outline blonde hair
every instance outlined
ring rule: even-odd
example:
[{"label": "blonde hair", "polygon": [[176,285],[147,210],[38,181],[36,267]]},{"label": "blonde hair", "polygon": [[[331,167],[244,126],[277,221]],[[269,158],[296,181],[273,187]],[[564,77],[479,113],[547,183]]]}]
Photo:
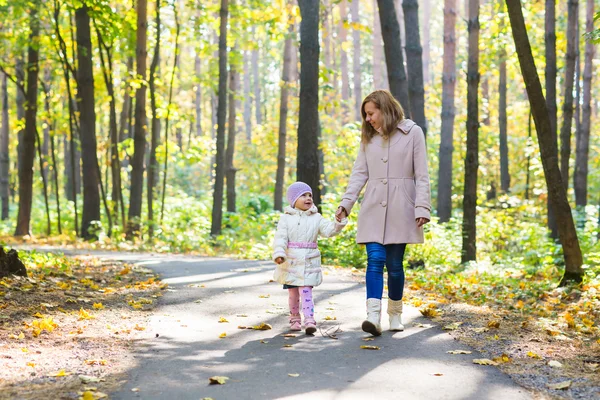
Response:
[{"label": "blonde hair", "polygon": [[363,101],[361,106],[362,124],[362,130],[361,139],[364,144],[369,143],[373,136],[379,133],[366,120],[365,103],[372,102],[380,111],[382,116],[381,133],[386,140],[396,130],[399,123],[404,120],[404,112],[402,107],[399,103],[388,90],[376,90],[368,95]]}]

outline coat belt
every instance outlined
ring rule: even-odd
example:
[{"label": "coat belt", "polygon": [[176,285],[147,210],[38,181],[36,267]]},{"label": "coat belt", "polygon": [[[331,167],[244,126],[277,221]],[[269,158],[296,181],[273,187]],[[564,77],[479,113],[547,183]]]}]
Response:
[{"label": "coat belt", "polygon": [[289,242],[288,244],[288,248],[307,249],[316,249],[317,247],[317,243],[315,242]]}]

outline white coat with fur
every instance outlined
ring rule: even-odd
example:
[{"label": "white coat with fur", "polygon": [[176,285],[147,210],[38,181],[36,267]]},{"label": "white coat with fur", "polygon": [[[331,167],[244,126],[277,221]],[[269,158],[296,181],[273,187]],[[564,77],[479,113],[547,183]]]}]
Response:
[{"label": "white coat with fur", "polygon": [[275,235],[273,247],[273,260],[282,257],[285,261],[277,266],[274,275],[274,280],[282,284],[297,286],[318,286],[322,283],[321,256],[319,248],[288,248],[288,243],[293,242],[317,242],[317,237],[331,237],[339,233],[347,223],[347,218],[341,222],[326,220],[318,211],[313,204],[310,209],[305,211],[287,206],[280,218]]}]

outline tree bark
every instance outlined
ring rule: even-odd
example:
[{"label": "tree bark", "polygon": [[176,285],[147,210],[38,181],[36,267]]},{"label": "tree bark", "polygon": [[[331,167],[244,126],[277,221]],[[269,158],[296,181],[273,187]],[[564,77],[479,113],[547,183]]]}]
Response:
[{"label": "tree bark", "polygon": [[1,211],[1,219],[6,221],[9,217],[9,203],[10,199],[9,186],[10,169],[9,146],[9,116],[7,75],[0,73],[2,87],[0,95],[2,99],[2,124],[0,128],[0,189]]},{"label": "tree bark", "polygon": [[291,68],[292,36],[294,32],[293,24],[289,23],[288,35],[285,40],[284,47],[282,75],[279,116],[279,125],[278,146],[277,165],[276,178],[274,196],[274,209],[278,211],[283,211],[283,191],[285,178],[287,130],[288,99],[289,93],[289,85],[291,81],[290,72]]},{"label": "tree bark", "polygon": [[196,80],[195,87],[195,98],[194,96],[195,104],[195,130],[196,136],[202,136],[203,133],[201,124],[202,110],[201,103],[202,105],[202,94],[201,92],[202,86],[200,82],[202,72],[201,67],[201,60],[199,54],[199,50],[197,50],[195,56],[195,76]]},{"label": "tree bark", "polygon": [[556,144],[552,137],[552,129],[549,116],[531,49],[523,16],[520,0],[506,0],[515,44],[523,77],[525,82],[529,100],[532,109],[546,182],[548,187],[549,196],[556,214],[560,240],[563,250],[565,262],[565,272],[561,281],[561,286],[570,281],[581,282],[583,277],[583,260],[565,188],[562,182],[561,174],[558,165]]},{"label": "tree bark", "polygon": [[[229,94],[228,105],[229,109],[228,122],[228,133],[225,157],[226,171],[226,189],[227,211],[235,213],[236,211],[236,202],[235,179],[237,170],[234,166],[235,145],[236,135],[236,99],[235,99],[238,83],[239,75],[234,64],[230,62],[229,81]],[[231,50],[235,52],[235,47]]]},{"label": "tree bark", "polygon": [[156,79],[160,69],[161,14],[160,15],[161,0],[156,0],[155,9],[155,25],[156,27],[154,52],[149,71],[149,86],[152,118],[151,123],[151,141],[147,173],[147,189],[146,194],[147,198],[148,226],[148,236],[152,239],[155,227],[154,214],[154,195],[155,187],[158,183],[159,169],[156,154],[157,148],[160,142],[161,128],[161,122],[157,112],[157,98]]},{"label": "tree bark", "polygon": [[[587,203],[587,188],[589,148],[591,120],[591,95],[594,49],[594,43],[590,40],[586,40],[585,45],[585,56],[583,76],[583,97],[581,127],[579,134],[577,135],[576,150],[576,159],[574,177],[574,183],[576,206],[586,207]],[[594,0],[587,0],[586,7],[586,32],[591,32],[594,28]]]},{"label": "tree bark", "polygon": [[252,51],[252,58],[251,56],[253,74],[254,82],[253,80],[254,88],[254,94],[255,116],[257,125],[262,125],[262,113],[261,88],[261,84],[259,70],[259,49],[255,47]]},{"label": "tree bark", "polygon": [[426,137],[427,134],[427,121],[425,116],[424,85],[423,74],[422,49],[420,41],[418,9],[418,0],[403,0],[402,6],[404,13],[406,41],[406,54],[408,78],[408,88],[412,119],[421,127]]},{"label": "tree bark", "polygon": [[561,155],[560,159],[561,163],[561,168],[562,182],[566,190],[568,189],[569,175],[569,165],[571,150],[571,132],[574,109],[573,98],[573,90],[575,74],[575,66],[577,54],[578,39],[576,35],[578,22],[578,0],[568,0],[567,49],[565,68],[565,91],[563,107],[563,121],[560,134],[561,142]]},{"label": "tree bark", "polygon": [[347,29],[345,25],[348,21],[347,4],[347,0],[342,0],[339,4],[340,21],[339,22],[339,41],[341,80],[341,93],[344,111],[344,120],[347,120],[348,105],[347,102],[350,96],[349,74],[348,69],[348,55],[344,47],[347,40]]},{"label": "tree bark", "polygon": [[250,71],[251,73],[250,54],[248,51],[244,51],[243,59],[244,63],[244,70],[243,74],[244,78],[243,86],[244,94],[244,111],[243,116],[246,136],[246,140],[250,142],[252,138],[252,114],[251,91],[251,78]]},{"label": "tree bark", "polygon": [[384,45],[384,49],[390,90],[393,96],[399,101],[403,108],[406,117],[410,118],[410,106],[408,92],[408,84],[404,67],[403,52],[400,39],[400,30],[394,4],[394,0],[377,0]]},{"label": "tree bark", "polygon": [[478,103],[479,69],[479,0],[469,0],[468,37],[467,95],[467,138],[465,160],[465,174],[463,208],[462,236],[463,240],[462,245],[461,264],[470,261],[476,261],[477,257],[476,250],[476,221],[478,162],[478,133],[479,122]]},{"label": "tree bark", "polygon": [[[557,66],[556,45],[556,35],[555,31],[556,21],[555,13],[556,4],[556,0],[545,0],[545,57],[546,61],[545,68],[545,74],[546,104],[550,119],[552,139],[558,147],[557,130],[557,116],[556,93]],[[558,229],[552,206],[550,203],[550,198],[548,195],[547,204],[547,214],[548,226],[552,238],[558,239]]]},{"label": "tree bark", "polygon": [[444,7],[444,32],[443,36],[444,40],[442,90],[441,139],[439,153],[438,188],[438,196],[437,211],[440,223],[446,222],[450,219],[452,210],[452,177],[453,131],[455,115],[456,59],[456,37],[455,33],[457,12],[456,7],[456,0],[445,0]]},{"label": "tree bark", "polygon": [[[353,55],[353,95],[355,102],[354,118],[357,122],[362,120],[361,112],[362,98],[361,60],[360,59],[361,55],[360,32],[358,29],[354,28],[352,33],[353,37],[354,52]],[[353,24],[360,24],[359,1],[356,0],[351,2],[351,15]]]},{"label": "tree bark", "polygon": [[32,203],[33,168],[35,152],[36,123],[37,113],[39,58],[39,52],[37,44],[40,31],[39,9],[40,5],[40,0],[33,0],[30,6],[30,31],[28,51],[27,72],[27,83],[25,97],[28,106],[25,111],[25,128],[19,142],[19,162],[18,167],[19,189],[19,204],[15,236],[22,236],[30,234],[30,224]]},{"label": "tree bark", "polygon": [[[215,179],[213,194],[213,202],[211,228],[211,236],[216,236],[220,234],[222,229],[223,199],[225,163],[225,130],[227,106],[226,102],[227,98],[227,40],[228,0],[221,0],[220,15],[219,57],[219,74],[218,95],[217,118],[216,156]],[[258,77],[257,56],[256,57],[256,69],[255,80]],[[257,100],[257,108],[261,102]],[[254,63],[254,51],[253,53],[253,65]]]},{"label": "tree bark", "polygon": [[[134,153],[131,159],[130,202],[128,214],[127,238],[131,239],[135,235],[139,235],[142,204],[143,181],[144,169],[144,161],[146,146],[146,131],[147,127],[146,106],[146,85],[142,84],[136,89],[135,106],[134,147]],[[138,0],[136,7],[137,19],[136,46],[136,74],[138,78],[144,81],[146,80],[147,52],[147,0]]]},{"label": "tree bark", "polygon": [[507,128],[507,87],[506,52],[504,48],[500,52],[500,68],[499,91],[499,139],[500,161],[500,175],[501,191],[507,194],[510,190],[509,158],[508,151]]},{"label": "tree bark", "polygon": [[302,19],[300,27],[300,62],[301,66],[300,75],[300,94],[297,157],[297,180],[307,183],[312,188],[314,202],[318,207],[321,202],[320,173],[318,152],[319,144],[318,140],[319,132],[319,115],[318,111],[319,97],[318,89],[319,69],[318,65],[319,61],[319,0],[298,0]]},{"label": "tree bark", "polygon": [[[387,73],[387,68],[385,64],[382,41],[382,36],[381,25],[378,13],[374,12],[374,24],[373,37],[373,77],[374,89],[389,89]],[[373,0],[373,9],[377,11],[377,0]]]},{"label": "tree bark", "polygon": [[99,187],[100,181],[95,127],[96,117],[95,113],[94,84],[90,24],[87,4],[77,9],[75,13],[76,23],[77,53],[78,67],[77,72],[78,78],[77,95],[79,103],[80,121],[80,134],[82,157],[82,167],[85,172],[83,176],[83,204],[81,228],[80,236],[86,239],[97,239],[97,233],[89,230],[93,221],[100,221],[100,200]]}]

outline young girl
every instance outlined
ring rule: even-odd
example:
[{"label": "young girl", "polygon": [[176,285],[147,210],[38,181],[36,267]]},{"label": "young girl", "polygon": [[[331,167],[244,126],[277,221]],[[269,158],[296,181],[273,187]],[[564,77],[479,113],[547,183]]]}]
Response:
[{"label": "young girl", "polygon": [[342,219],[338,222],[329,221],[322,217],[313,203],[311,187],[304,182],[295,182],[288,187],[287,198],[290,206],[286,207],[280,218],[274,240],[273,260],[278,264],[274,274],[274,280],[283,284],[289,293],[290,323],[290,329],[294,331],[301,331],[300,307],[302,309],[306,334],[314,334],[316,330],[316,322],[314,316],[314,306],[312,294],[312,288],[321,284],[322,280],[321,263],[321,256],[317,246],[317,236],[330,237],[339,233],[347,223],[347,218]]}]

